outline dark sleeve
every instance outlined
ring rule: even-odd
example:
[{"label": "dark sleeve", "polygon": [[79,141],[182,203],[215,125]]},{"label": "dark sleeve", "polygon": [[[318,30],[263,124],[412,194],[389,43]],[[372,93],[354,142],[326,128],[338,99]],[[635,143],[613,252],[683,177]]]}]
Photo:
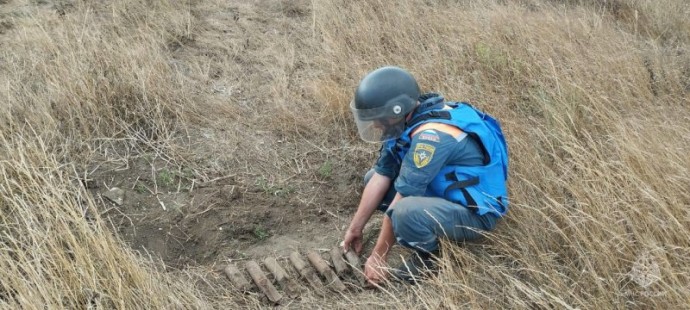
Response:
[{"label": "dark sleeve", "polygon": [[400,166],[396,158],[383,146],[380,151],[380,154],[374,167],[375,172],[379,174],[391,178],[389,179],[394,179],[397,177]]},{"label": "dark sleeve", "polygon": [[413,137],[411,144],[410,149],[403,160],[399,176],[395,182],[395,190],[403,196],[421,196],[425,194],[427,186],[439,172],[447,163],[452,155],[457,144],[457,140],[452,136],[448,134],[434,130],[425,130]]}]

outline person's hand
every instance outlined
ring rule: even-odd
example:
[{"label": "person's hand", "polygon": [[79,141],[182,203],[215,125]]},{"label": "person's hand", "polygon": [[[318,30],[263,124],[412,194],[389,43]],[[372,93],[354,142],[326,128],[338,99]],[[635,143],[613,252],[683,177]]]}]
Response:
[{"label": "person's hand", "polygon": [[363,245],[363,235],[362,230],[352,229],[348,229],[346,232],[343,243],[343,252],[347,252],[352,249],[358,256],[362,249]]},{"label": "person's hand", "polygon": [[380,286],[384,282],[387,277],[387,266],[385,258],[380,256],[376,253],[372,253],[367,260],[364,269],[364,273],[367,279],[369,285],[376,287]]}]

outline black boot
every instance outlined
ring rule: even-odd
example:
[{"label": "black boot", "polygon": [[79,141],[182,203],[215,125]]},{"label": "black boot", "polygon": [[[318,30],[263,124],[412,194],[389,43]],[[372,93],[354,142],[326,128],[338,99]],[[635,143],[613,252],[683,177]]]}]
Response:
[{"label": "black boot", "polygon": [[437,263],[439,251],[429,252],[417,251],[411,254],[405,262],[399,267],[392,270],[392,274],[396,278],[414,285],[420,280],[425,279],[431,276],[435,276],[438,272],[438,265]]}]

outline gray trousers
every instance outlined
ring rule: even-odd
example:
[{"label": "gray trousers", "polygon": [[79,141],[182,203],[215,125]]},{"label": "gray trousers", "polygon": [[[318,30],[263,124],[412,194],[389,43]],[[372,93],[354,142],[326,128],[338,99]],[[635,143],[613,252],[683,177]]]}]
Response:
[{"label": "gray trousers", "polygon": [[[482,232],[493,230],[496,225],[498,217],[492,214],[478,215],[472,210],[463,206],[438,197],[423,197],[415,196],[405,197],[398,201],[395,207],[390,210],[388,207],[396,194],[393,184],[377,208],[388,215],[391,220],[395,237],[400,244],[406,247],[426,252],[433,252],[439,249],[439,238],[446,238],[458,242],[474,240],[480,238]],[[365,186],[374,174],[373,168],[364,177]]]}]

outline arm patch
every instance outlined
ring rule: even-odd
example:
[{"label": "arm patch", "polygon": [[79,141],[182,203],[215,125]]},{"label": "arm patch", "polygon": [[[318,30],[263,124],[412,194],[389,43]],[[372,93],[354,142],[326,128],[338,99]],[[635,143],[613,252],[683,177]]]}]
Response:
[{"label": "arm patch", "polygon": [[[443,167],[447,163],[449,158],[454,152],[457,142],[451,135],[433,130],[423,130],[412,138],[410,148],[404,158],[401,166],[399,175],[394,184],[396,191],[404,196],[424,196],[428,186]],[[421,139],[422,134],[426,134],[428,139],[423,140]],[[438,138],[439,142],[431,141],[435,138]]]},{"label": "arm patch", "polygon": [[413,153],[413,159],[414,163],[417,168],[422,168],[428,165],[431,161],[433,157],[436,147],[432,145],[425,143],[417,143]]}]

